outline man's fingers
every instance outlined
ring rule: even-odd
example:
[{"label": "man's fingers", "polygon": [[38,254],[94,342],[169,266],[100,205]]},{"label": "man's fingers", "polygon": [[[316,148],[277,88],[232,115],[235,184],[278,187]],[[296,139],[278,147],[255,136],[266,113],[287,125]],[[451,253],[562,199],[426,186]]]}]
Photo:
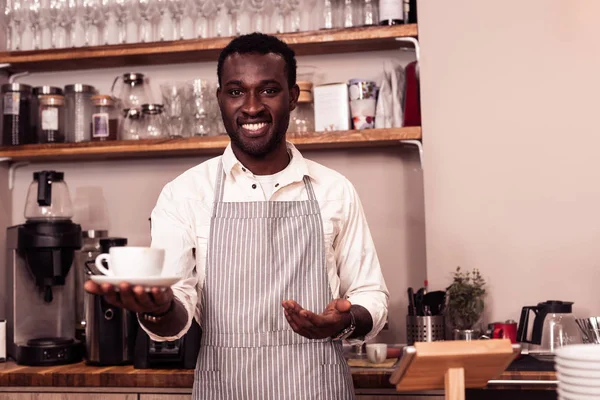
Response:
[{"label": "man's fingers", "polygon": [[170,287],[166,289],[155,287],[151,288],[151,296],[155,305],[164,305],[171,302],[173,298],[173,293]]},{"label": "man's fingers", "polygon": [[139,286],[134,286],[132,290],[134,294],[134,299],[139,306],[143,309],[147,311],[151,310],[156,307],[153,300],[150,295],[145,289],[144,287],[137,285]]},{"label": "man's fingers", "polygon": [[130,284],[126,283],[121,283],[119,286],[119,294],[121,302],[126,309],[139,313],[144,312],[143,307],[138,304],[135,298],[135,294]]},{"label": "man's fingers", "polygon": [[84,285],[84,289],[91,294],[101,295],[105,294],[101,286],[95,282],[91,281],[93,280],[87,280]]}]

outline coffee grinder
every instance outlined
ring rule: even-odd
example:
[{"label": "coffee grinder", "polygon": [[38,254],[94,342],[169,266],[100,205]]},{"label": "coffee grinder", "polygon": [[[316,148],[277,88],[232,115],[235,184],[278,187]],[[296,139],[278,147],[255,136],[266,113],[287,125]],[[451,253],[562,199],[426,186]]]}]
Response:
[{"label": "coffee grinder", "polygon": [[42,171],[33,173],[33,180],[28,191],[25,209],[25,224],[7,228],[8,271],[7,278],[7,353],[20,365],[57,365],[81,361],[83,350],[81,343],[74,339],[75,329],[75,287],[74,273],[69,274],[74,259],[75,251],[81,248],[82,242],[81,226],[72,222],[73,209],[63,172],[51,171]]}]

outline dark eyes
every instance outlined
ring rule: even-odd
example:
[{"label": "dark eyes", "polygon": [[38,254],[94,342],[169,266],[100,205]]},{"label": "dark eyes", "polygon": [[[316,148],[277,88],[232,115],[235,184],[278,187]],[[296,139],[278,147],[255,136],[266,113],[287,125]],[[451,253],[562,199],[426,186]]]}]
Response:
[{"label": "dark eyes", "polygon": [[[273,88],[265,88],[261,93],[268,96],[273,96],[279,93],[279,89]],[[242,90],[238,89],[232,89],[228,91],[228,92],[231,97],[239,97],[243,95],[244,93]]]}]

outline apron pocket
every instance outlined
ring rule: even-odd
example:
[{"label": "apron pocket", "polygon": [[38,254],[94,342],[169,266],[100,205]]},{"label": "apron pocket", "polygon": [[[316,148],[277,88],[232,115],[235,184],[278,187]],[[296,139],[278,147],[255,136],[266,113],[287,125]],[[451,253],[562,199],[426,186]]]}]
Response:
[{"label": "apron pocket", "polygon": [[321,365],[322,378],[321,385],[322,392],[320,398],[323,400],[329,400],[333,399],[340,400],[349,400],[354,399],[354,392],[352,378],[348,365],[345,363],[341,364],[325,364]]},{"label": "apron pocket", "polygon": [[202,371],[204,370],[195,370],[195,386],[193,398],[194,399],[218,400],[223,398],[222,397],[221,372],[214,370]]}]

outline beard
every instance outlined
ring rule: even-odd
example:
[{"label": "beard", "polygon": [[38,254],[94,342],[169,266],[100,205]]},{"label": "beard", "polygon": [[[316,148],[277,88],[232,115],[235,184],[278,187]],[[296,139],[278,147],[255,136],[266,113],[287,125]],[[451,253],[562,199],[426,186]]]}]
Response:
[{"label": "beard", "polygon": [[280,146],[285,137],[289,120],[277,126],[273,126],[274,131],[273,134],[266,138],[266,142],[263,140],[245,140],[240,133],[237,132],[234,127],[225,125],[227,133],[233,145],[239,149],[244,153],[254,158],[264,158]]}]

